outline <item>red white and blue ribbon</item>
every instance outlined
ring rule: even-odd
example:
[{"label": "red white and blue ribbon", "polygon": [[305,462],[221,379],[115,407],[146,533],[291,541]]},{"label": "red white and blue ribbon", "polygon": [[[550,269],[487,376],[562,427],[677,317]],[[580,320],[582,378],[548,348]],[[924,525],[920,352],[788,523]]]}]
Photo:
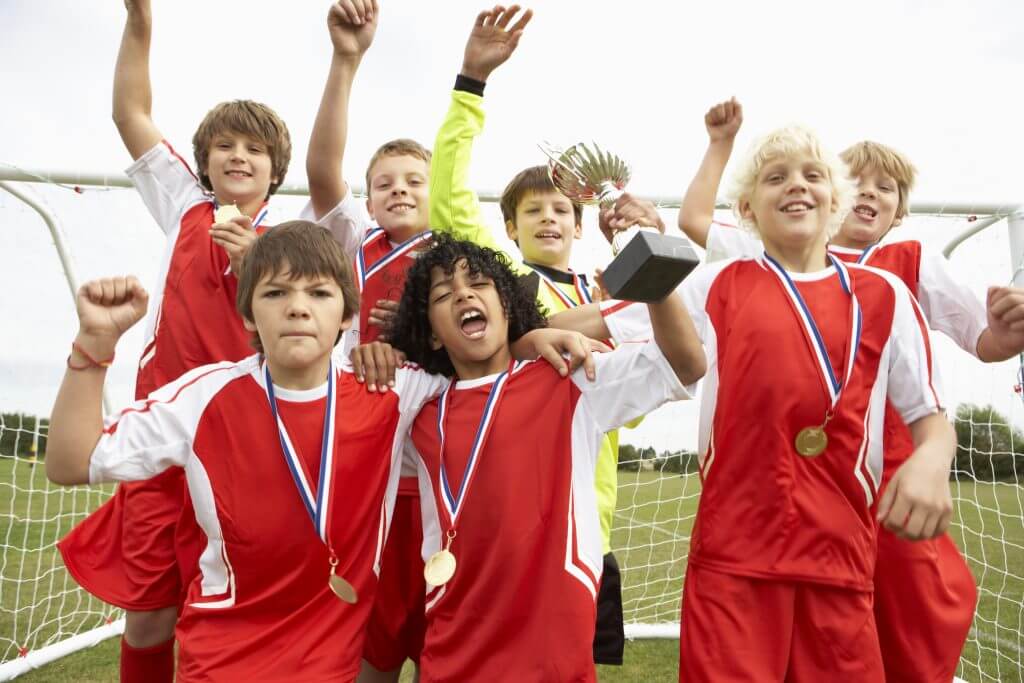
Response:
[{"label": "red white and blue ribbon", "polygon": [[446,421],[449,408],[450,392],[455,380],[448,385],[440,396],[437,426],[440,448],[440,479],[443,502],[449,517],[451,527],[455,526],[457,518],[477,467],[492,427],[495,421],[501,397],[518,363],[514,360],[507,371],[501,373],[492,384],[471,448],[462,479],[457,492],[453,492],[445,465]]},{"label": "red white and blue ribbon", "polygon": [[592,303],[592,298],[586,286],[586,283],[583,277],[575,273],[571,273],[573,280],[573,284],[579,301],[575,301],[570,297],[549,277],[537,268],[530,266],[541,280],[562,303],[566,309],[571,309],[580,305]]},{"label": "red white and blue ribbon", "polygon": [[432,231],[427,231],[417,234],[391,249],[387,254],[371,264],[366,265],[365,248],[371,243],[379,239],[386,238],[386,234],[382,228],[375,228],[367,233],[359,248],[356,261],[357,280],[361,291],[365,288],[365,284],[368,279],[397,259],[416,249],[425,242],[432,238]]},{"label": "red white and blue ribbon", "polygon": [[276,423],[283,455],[301,499],[321,539],[329,548],[330,544],[327,536],[329,529],[328,524],[332,500],[332,488],[335,454],[334,422],[335,402],[335,376],[332,363],[328,365],[327,393],[323,427],[319,474],[316,489],[312,488],[310,475],[304,463],[296,450],[278,411],[268,363],[264,362],[265,389],[270,407]]},{"label": "red white and blue ribbon", "polygon": [[862,311],[853,289],[848,270],[842,261],[831,254],[826,255],[836,270],[842,288],[850,297],[850,332],[844,377],[838,377],[833,367],[823,339],[811,312],[790,276],[777,261],[765,252],[764,259],[770,270],[776,274],[789,298],[813,350],[820,371],[830,398],[830,411],[835,409],[844,387],[851,376],[860,342],[862,326]]},{"label": "red white and blue ribbon", "polygon": [[880,245],[876,243],[866,247],[858,258],[856,262],[858,264],[866,264],[867,262]]}]

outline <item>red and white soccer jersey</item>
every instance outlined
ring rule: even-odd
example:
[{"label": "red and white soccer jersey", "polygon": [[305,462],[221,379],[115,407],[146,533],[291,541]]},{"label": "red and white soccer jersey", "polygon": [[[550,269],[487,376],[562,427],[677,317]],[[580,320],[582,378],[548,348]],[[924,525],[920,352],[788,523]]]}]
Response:
[{"label": "red and white soccer jersey", "polygon": [[[333,486],[327,533],[340,561],[336,571],[353,585],[360,599],[354,606],[342,601],[328,588],[329,556],[292,479],[266,393],[259,355],[241,361],[199,367],[108,420],[90,463],[90,482],[145,479],[173,466],[184,468],[203,544],[198,574],[190,584],[178,624],[178,680],[349,681],[358,674],[365,624],[372,604],[378,567],[398,481],[398,464],[408,429],[420,407],[445,384],[441,378],[408,368],[398,371],[395,390],[372,395],[349,374],[336,369]],[[279,413],[313,482],[318,479],[327,385],[301,392],[275,388]]]},{"label": "red and white soccer jersey", "polygon": [[[388,538],[377,596],[369,621],[364,658],[377,670],[388,671],[398,668],[407,658],[418,661],[423,639],[423,608],[425,585],[422,574],[423,564],[420,555],[422,540],[415,456],[403,457],[395,515]],[[369,324],[369,313],[379,299],[400,300],[408,271],[415,257],[415,250],[429,240],[430,232],[416,236],[403,246],[393,244],[382,229],[375,227],[361,202],[349,191],[337,205],[317,220],[329,227],[351,260],[361,299],[359,315],[344,335],[340,347],[346,359],[357,345],[377,340],[381,331],[378,326]],[[316,219],[311,203],[307,203],[300,214],[308,220]]]},{"label": "red and white soccer jersey", "polygon": [[[246,331],[236,310],[237,279],[225,250],[213,242],[209,233],[216,204],[183,158],[164,140],[139,157],[127,170],[145,205],[167,239],[157,281],[151,289],[149,311],[145,324],[145,343],[136,379],[135,398],[140,399],[195,367],[221,361],[237,361],[252,354],[251,333]],[[180,529],[176,540],[175,526],[187,502],[181,470],[171,469],[148,481],[120,485],[114,496],[79,525],[58,545],[66,565],[79,584],[103,600],[129,610],[149,610],[178,605],[181,587],[174,546],[194,537],[194,530]],[[276,218],[264,207],[254,221],[259,231]],[[187,580],[195,568],[179,567]],[[180,548],[182,558],[194,555],[193,550]],[[328,224],[337,239],[345,235]],[[188,525],[190,514],[182,519]]]},{"label": "red and white soccer jersey", "polygon": [[[821,425],[830,403],[809,343],[779,278],[759,259],[739,259],[708,265],[688,277],[679,290],[703,341],[708,360],[699,430],[703,490],[691,544],[690,562],[722,572],[752,577],[811,582],[870,592],[875,558],[875,524],[872,511],[881,484],[883,421],[887,396],[907,423],[941,410],[927,334],[911,294],[894,275],[862,266],[848,266],[851,282],[864,314],[859,351],[834,416],[828,424],[828,448],[815,459],[798,456],[793,439],[805,427]],[[790,275],[818,324],[833,367],[843,368],[850,331],[850,298],[841,287],[833,267],[814,273]],[[617,340],[636,339],[650,333],[645,307],[608,301],[601,305],[609,328]]]},{"label": "red and white soccer jersey", "polygon": [[[914,542],[902,540],[886,529],[880,527],[874,584],[875,592],[874,610],[887,679],[912,683],[932,683],[952,679],[972,622],[977,598],[976,583],[963,556],[948,533],[936,539]],[[954,278],[947,260],[939,253],[926,251],[919,242],[907,240],[878,245],[863,251],[830,245],[829,252],[847,262],[858,262],[896,274],[917,298],[930,328],[944,333],[967,353],[977,356],[977,341],[987,325],[986,311],[981,299]],[[910,431],[891,403],[885,417],[883,487],[914,450]],[[708,231],[708,259],[761,253],[762,245],[752,233],[714,222]]]},{"label": "red and white soccer jersey", "polygon": [[[457,382],[448,393],[444,463],[455,489],[470,471],[451,549],[458,562],[453,578],[440,588],[427,587],[427,632],[419,665],[421,681],[589,681],[595,678],[592,649],[595,624],[595,603],[602,565],[602,545],[594,485],[594,470],[604,433],[646,413],[669,400],[689,397],[692,389],[683,387],[656,345],[631,343],[613,352],[595,356],[598,380],[589,383],[580,371],[565,379],[543,360],[518,364],[508,377],[497,406],[486,442],[471,468],[467,469],[473,439],[496,376]],[[429,402],[415,421],[411,436],[420,456],[420,485],[424,530],[424,559],[440,549],[450,527],[440,482],[439,400]]]}]

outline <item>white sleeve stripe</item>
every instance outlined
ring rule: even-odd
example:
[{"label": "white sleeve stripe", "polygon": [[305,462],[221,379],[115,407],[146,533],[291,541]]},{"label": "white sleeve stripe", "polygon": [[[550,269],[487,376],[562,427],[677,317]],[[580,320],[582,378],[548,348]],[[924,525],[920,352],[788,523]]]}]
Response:
[{"label": "white sleeve stripe", "polygon": [[174,402],[180,397],[184,390],[207,376],[216,372],[233,369],[234,363],[227,367],[214,367],[194,377],[189,381],[180,385],[172,396],[166,400],[156,399],[149,399],[145,400],[144,405],[140,408],[131,407],[124,409],[112,423],[104,428],[103,433],[107,434],[111,434],[115,432],[122,419],[131,414],[143,413],[148,412],[152,406],[162,404],[169,404]]},{"label": "white sleeve stripe", "polygon": [[186,160],[178,154],[171,144],[165,140],[160,141],[166,146],[171,155],[179,161],[193,178],[199,183],[199,179]]}]

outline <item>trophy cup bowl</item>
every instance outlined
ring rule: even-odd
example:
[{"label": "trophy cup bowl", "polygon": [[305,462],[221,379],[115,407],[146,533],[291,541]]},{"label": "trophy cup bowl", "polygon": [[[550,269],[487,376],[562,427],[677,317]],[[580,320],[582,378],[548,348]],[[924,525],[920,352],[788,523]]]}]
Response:
[{"label": "trophy cup bowl", "polygon": [[[661,301],[700,263],[696,253],[686,238],[664,235],[654,229],[631,229],[619,233],[611,240],[615,257],[603,273],[603,282],[610,295],[617,299],[645,302]],[[572,201],[583,204],[598,204],[602,210],[610,209],[622,195],[631,175],[630,167],[615,154],[603,150],[596,144],[578,143],[562,151],[547,145],[540,145],[549,160],[549,175],[556,188]],[[621,249],[620,234],[629,239]]]}]

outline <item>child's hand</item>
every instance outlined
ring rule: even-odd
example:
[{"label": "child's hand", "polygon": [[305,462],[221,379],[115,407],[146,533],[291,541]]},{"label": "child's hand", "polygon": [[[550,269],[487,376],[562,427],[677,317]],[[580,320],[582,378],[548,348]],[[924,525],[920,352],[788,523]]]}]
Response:
[{"label": "child's hand", "polygon": [[350,360],[353,366],[354,373],[358,381],[366,384],[368,390],[372,392],[380,391],[385,392],[395,385],[395,375],[396,369],[405,363],[406,357],[404,353],[383,342],[376,341],[366,344],[362,344],[353,349],[350,356]]},{"label": "child's hand", "polygon": [[210,234],[213,242],[224,248],[229,258],[231,270],[237,276],[240,272],[242,261],[246,252],[257,238],[257,234],[249,217],[243,215],[232,218],[228,222],[211,225]]},{"label": "child's hand", "polygon": [[340,57],[361,57],[371,45],[376,30],[379,11],[377,0],[339,0],[330,7],[327,23],[335,54]]},{"label": "child's hand", "polygon": [[588,380],[593,381],[596,376],[592,353],[611,351],[610,347],[599,341],[591,339],[577,332],[549,328],[532,330],[513,343],[511,349],[514,357],[521,360],[530,360],[540,357],[549,362],[564,378],[582,365]]},{"label": "child's hand", "polygon": [[1004,350],[1008,356],[1020,353],[1024,348],[1024,290],[1016,287],[989,287],[987,295],[987,309],[988,327],[1000,348]]},{"label": "child's hand", "polygon": [[594,303],[598,303],[612,299],[612,298],[608,292],[603,279],[603,269],[595,268],[595,283],[591,289],[591,298]]},{"label": "child's hand", "polygon": [[493,70],[505,62],[515,50],[525,27],[532,17],[532,10],[527,9],[511,28],[507,26],[520,10],[520,5],[513,5],[506,9],[499,5],[490,10],[485,10],[478,15],[465,48],[464,57],[461,74],[485,83]]},{"label": "child's hand", "polygon": [[731,142],[735,137],[742,123],[742,106],[734,97],[729,100],[718,104],[709,109],[705,116],[705,123],[711,142],[718,142],[722,141]]},{"label": "child's hand", "polygon": [[923,540],[933,538],[945,532],[951,520],[953,506],[949,485],[949,467],[942,464],[942,459],[924,451],[924,447],[919,447],[897,471],[890,481],[879,502],[877,518],[886,528],[907,540]]},{"label": "child's hand", "polygon": [[624,193],[616,202],[614,206],[599,213],[599,226],[606,239],[610,244],[616,233],[636,226],[657,228],[660,233],[665,233],[665,225],[657,210],[656,206],[652,202],[634,197],[628,193]]},{"label": "child's hand", "polygon": [[368,323],[372,325],[377,325],[382,330],[378,337],[381,341],[389,341],[387,331],[395,318],[399,309],[399,303],[391,300],[383,299],[377,301],[375,306],[370,310],[368,318]]},{"label": "child's hand", "polygon": [[90,281],[80,287],[76,296],[76,307],[80,323],[78,338],[90,340],[90,350],[97,358],[111,355],[118,339],[133,325],[146,314],[149,295],[135,276],[123,276]]}]

